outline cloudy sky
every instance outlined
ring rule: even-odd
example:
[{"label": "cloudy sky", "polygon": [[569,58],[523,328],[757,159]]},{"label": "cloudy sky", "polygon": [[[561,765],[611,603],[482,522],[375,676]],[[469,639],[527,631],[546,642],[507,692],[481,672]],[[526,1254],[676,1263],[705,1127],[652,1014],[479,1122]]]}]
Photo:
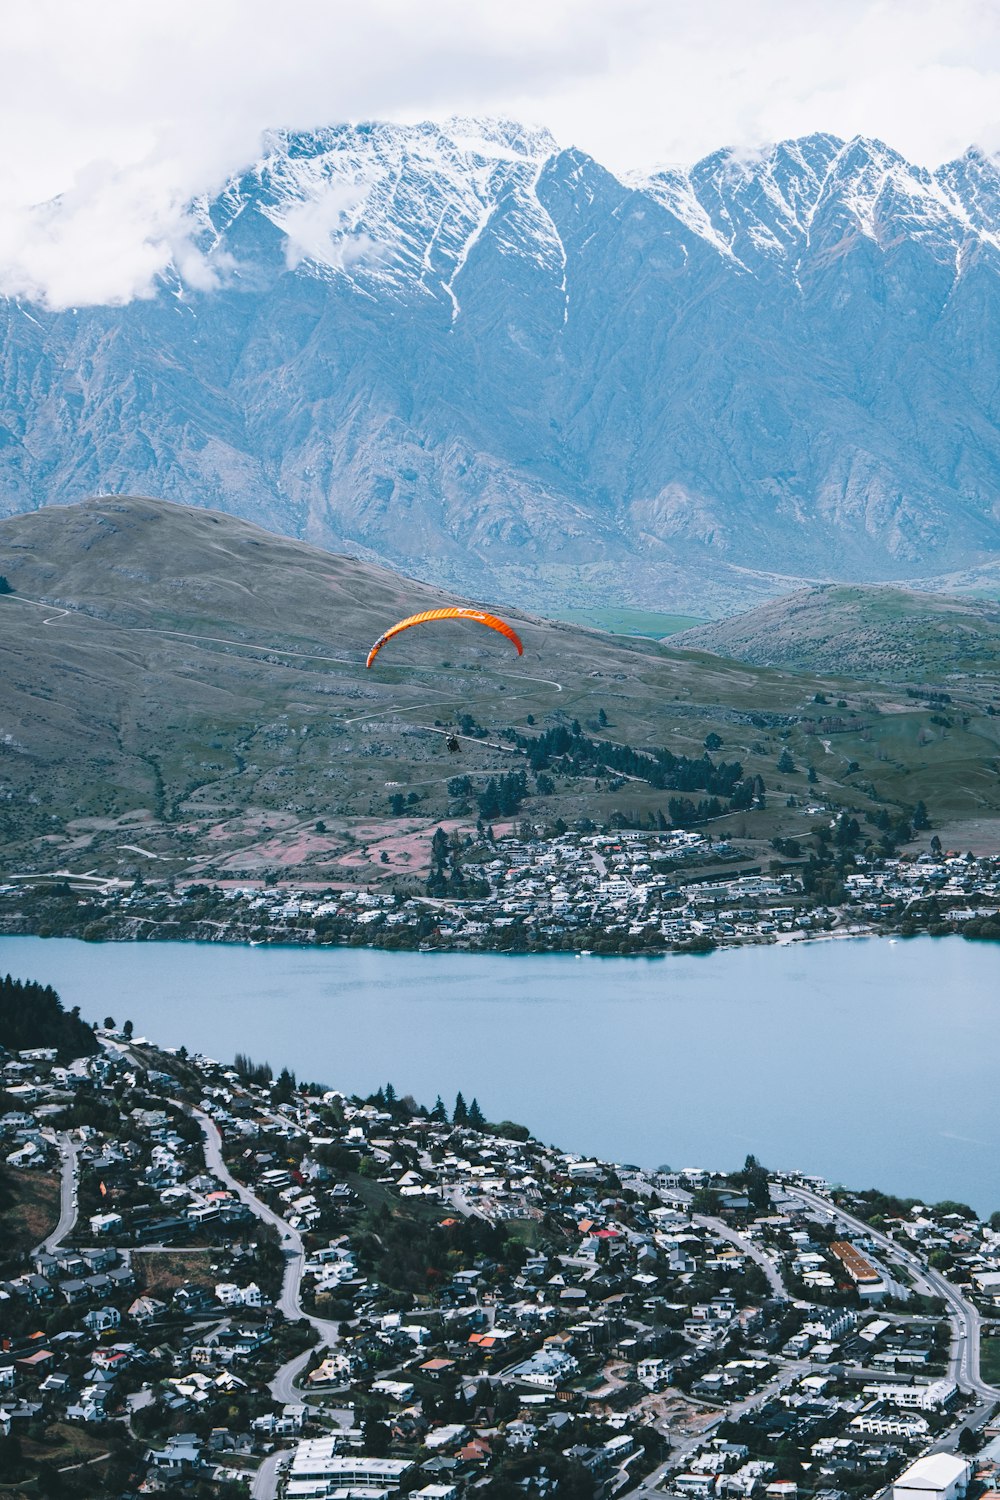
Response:
[{"label": "cloudy sky", "polygon": [[1000,150],[1000,3],[996,0],[421,0],[285,0],[179,0],[153,6],[129,0],[14,0],[4,13],[4,87],[0,100],[0,291],[62,306],[148,295],[157,273],[171,257],[185,261],[193,282],[203,273],[185,238],[184,204],[255,158],[262,130],[371,118],[414,120],[458,113],[505,114],[550,127],[560,144],[581,146],[613,170],[692,161],[721,144],[747,148],[813,130],[880,136],[915,160],[932,166],[972,144]]}]

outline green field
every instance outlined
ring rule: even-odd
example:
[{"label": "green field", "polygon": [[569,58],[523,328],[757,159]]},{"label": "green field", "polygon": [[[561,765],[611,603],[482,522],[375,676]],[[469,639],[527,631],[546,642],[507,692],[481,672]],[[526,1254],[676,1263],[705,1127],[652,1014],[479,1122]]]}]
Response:
[{"label": "green field", "polygon": [[701,617],[625,608],[569,608],[560,612],[557,618],[617,635],[638,636],[659,639],[705,623],[705,619]]},{"label": "green field", "polygon": [[1000,1380],[1000,1337],[982,1337],[981,1342],[981,1348],[980,1367],[982,1379],[988,1383],[997,1384]]}]

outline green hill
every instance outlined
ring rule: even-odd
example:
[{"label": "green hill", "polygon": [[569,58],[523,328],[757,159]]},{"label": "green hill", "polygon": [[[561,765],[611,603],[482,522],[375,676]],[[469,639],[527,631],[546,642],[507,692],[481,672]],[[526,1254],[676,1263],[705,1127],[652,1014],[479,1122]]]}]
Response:
[{"label": "green hill", "polygon": [[994,683],[1000,676],[1000,605],[995,601],[960,598],[889,587],[829,585],[796,592],[729,619],[709,622],[672,636],[670,644],[705,650],[752,664],[801,671],[826,672],[885,681],[937,683],[982,674]]}]

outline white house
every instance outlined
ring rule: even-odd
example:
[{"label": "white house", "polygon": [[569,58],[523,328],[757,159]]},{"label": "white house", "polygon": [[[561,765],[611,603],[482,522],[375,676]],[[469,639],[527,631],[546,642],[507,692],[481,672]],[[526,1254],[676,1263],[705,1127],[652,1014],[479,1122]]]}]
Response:
[{"label": "white house", "polygon": [[99,1236],[111,1235],[123,1225],[123,1216],[115,1212],[107,1212],[93,1215],[89,1220],[90,1229],[93,1234]]}]

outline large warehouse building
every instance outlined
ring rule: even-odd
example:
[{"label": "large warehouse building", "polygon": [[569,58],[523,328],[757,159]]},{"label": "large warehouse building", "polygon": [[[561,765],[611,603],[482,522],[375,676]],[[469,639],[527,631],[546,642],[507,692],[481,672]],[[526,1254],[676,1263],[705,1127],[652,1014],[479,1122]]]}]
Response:
[{"label": "large warehouse building", "polygon": [[966,1494],[971,1473],[971,1463],[953,1454],[937,1453],[922,1457],[912,1464],[893,1484],[893,1500],[958,1500]]}]

